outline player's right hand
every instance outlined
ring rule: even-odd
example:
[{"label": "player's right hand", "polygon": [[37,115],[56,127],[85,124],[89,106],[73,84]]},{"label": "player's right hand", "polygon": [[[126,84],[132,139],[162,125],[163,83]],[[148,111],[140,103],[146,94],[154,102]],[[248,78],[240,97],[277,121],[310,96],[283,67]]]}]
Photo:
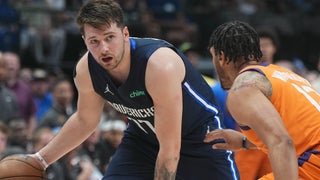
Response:
[{"label": "player's right hand", "polygon": [[223,149],[232,151],[236,151],[241,149],[242,147],[242,139],[244,135],[241,132],[230,129],[216,129],[218,130],[214,130],[208,133],[207,134],[204,140],[204,142],[210,143],[211,142],[218,141],[216,140],[220,139],[220,141],[214,143],[212,146],[213,149]]}]

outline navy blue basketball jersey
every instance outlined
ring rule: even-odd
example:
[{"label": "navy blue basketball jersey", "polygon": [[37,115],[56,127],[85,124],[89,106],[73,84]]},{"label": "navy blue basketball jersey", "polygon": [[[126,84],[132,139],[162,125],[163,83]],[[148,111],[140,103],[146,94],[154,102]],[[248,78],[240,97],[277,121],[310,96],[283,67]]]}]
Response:
[{"label": "navy blue basketball jersey", "polygon": [[233,159],[233,153],[222,150],[213,150],[211,147],[212,144],[204,143],[203,140],[208,130],[212,130],[218,128],[222,128],[221,118],[214,94],[210,87],[198,72],[181,52],[168,42],[162,40],[147,38],[130,38],[131,52],[131,62],[129,75],[126,81],[121,86],[114,83],[104,68],[99,65],[89,52],[88,63],[90,74],[95,91],[106,100],[112,106],[118,111],[124,114],[128,117],[128,125],[121,143],[111,161],[103,180],[153,179],[155,164],[159,148],[159,144],[155,134],[154,125],[154,107],[153,102],[145,86],[145,75],[147,63],[151,55],[158,49],[162,47],[168,47],[177,53],[182,59],[184,63],[186,71],[185,77],[181,85],[183,95],[182,138],[180,154],[180,158],[177,171],[176,179],[192,180],[197,178],[206,180],[214,177],[217,179],[238,179],[238,174],[237,169]]},{"label": "navy blue basketball jersey", "polygon": [[[216,127],[210,127],[214,128],[222,126],[219,121],[220,117],[214,118],[218,114],[218,110],[213,92],[209,86],[201,76],[201,75],[192,65],[181,52],[168,42],[162,40],[147,38],[130,38],[131,46],[131,68],[128,78],[125,83],[118,86],[113,82],[106,72],[106,70],[97,63],[91,54],[89,54],[89,68],[92,81],[95,91],[105,99],[118,111],[126,115],[129,121],[129,126],[139,127],[140,131],[137,135],[143,136],[143,139],[150,138],[150,142],[155,142],[154,131],[154,109],[152,100],[146,89],[145,82],[145,78],[146,66],[149,58],[159,47],[167,47],[173,49],[182,59],[185,65],[186,71],[185,79],[182,83],[183,91],[183,110],[182,133],[182,137],[193,131],[193,129],[209,120],[216,120]],[[162,89],[167,87],[158,87]]]}]

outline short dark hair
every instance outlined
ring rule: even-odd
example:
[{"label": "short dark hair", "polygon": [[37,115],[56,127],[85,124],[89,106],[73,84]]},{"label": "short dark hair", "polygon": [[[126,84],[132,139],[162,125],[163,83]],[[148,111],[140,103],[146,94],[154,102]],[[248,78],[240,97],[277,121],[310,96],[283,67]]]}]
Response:
[{"label": "short dark hair", "polygon": [[257,31],[259,38],[266,38],[270,39],[275,47],[278,48],[280,45],[278,36],[275,30],[269,27],[258,27],[256,31]]},{"label": "short dark hair", "polygon": [[106,25],[110,27],[111,23],[116,23],[118,27],[124,27],[124,14],[122,9],[118,3],[112,0],[93,0],[91,1],[90,1],[86,4],[82,6],[78,14],[77,19],[77,23],[79,27],[82,34],[84,34],[84,24],[88,24],[95,28],[100,28]]},{"label": "short dark hair", "polygon": [[215,54],[220,54],[223,52],[228,62],[232,61],[235,62],[244,59],[247,61],[254,59],[257,61],[261,61],[262,53],[260,49],[259,38],[257,33],[254,28],[247,23],[239,21],[230,21],[219,26],[215,29],[211,35],[209,42],[209,48],[212,47],[215,49]]}]

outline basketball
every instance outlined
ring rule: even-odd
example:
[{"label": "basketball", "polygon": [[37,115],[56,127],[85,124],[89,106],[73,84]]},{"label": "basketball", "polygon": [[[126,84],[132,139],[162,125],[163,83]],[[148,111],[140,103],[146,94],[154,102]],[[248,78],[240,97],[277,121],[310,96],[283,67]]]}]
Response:
[{"label": "basketball", "polygon": [[14,155],[7,156],[7,157],[0,161],[0,179],[11,180],[46,180],[46,173],[43,169],[40,163],[35,159],[30,156],[23,154],[16,154]]}]

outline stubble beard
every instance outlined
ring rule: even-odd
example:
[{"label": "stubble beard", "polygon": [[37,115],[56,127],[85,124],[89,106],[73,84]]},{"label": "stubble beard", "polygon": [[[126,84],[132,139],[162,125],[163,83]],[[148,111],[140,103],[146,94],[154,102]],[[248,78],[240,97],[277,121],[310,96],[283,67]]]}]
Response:
[{"label": "stubble beard", "polygon": [[124,43],[122,49],[123,49],[121,54],[118,55],[120,56],[115,57],[115,64],[113,68],[113,69],[117,68],[123,59],[124,58],[125,50],[125,44]]}]

